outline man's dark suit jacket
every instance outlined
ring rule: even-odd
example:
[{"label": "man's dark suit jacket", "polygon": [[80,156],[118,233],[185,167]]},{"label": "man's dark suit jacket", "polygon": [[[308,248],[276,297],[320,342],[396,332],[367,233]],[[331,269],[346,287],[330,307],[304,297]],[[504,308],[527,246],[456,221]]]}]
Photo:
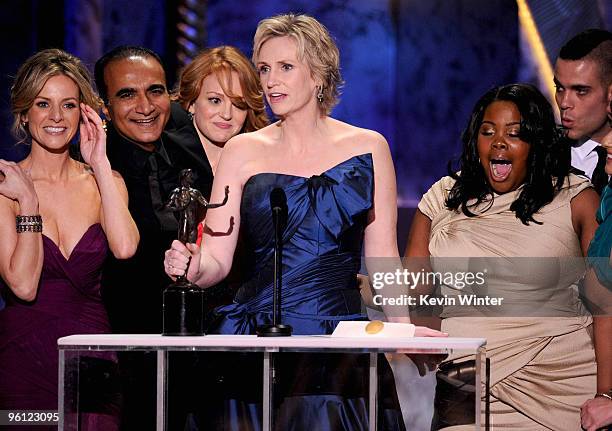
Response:
[{"label": "man's dark suit jacket", "polygon": [[113,333],[160,333],[162,322],[162,291],[171,281],[165,273],[163,265],[164,253],[177,236],[177,218],[173,212],[163,208],[172,190],[179,186],[179,172],[186,168],[193,169],[196,179],[194,185],[208,200],[214,175],[190,116],[178,104],[172,103],[170,118],[153,152],[146,151],[118,133],[109,122],[107,152],[112,168],[121,174],[126,184],[129,196],[129,209],[139,229],[140,241],[136,254],[132,258],[125,260],[109,259],[103,277],[103,298],[108,311]]}]

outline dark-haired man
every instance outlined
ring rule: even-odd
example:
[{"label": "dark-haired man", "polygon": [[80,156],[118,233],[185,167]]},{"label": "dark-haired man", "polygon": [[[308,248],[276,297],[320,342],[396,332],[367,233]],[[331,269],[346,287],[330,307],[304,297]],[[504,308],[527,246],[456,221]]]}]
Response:
[{"label": "dark-haired man", "polygon": [[106,272],[105,295],[113,330],[122,333],[161,333],[161,291],[169,281],[163,270],[164,252],[176,237],[178,224],[172,211],[163,207],[171,191],[179,185],[179,174],[182,169],[191,168],[196,175],[195,185],[205,196],[209,196],[212,180],[212,171],[191,120],[183,109],[170,102],[164,70],[158,55],[143,47],[121,46],[111,51],[98,60],[95,67],[96,86],[105,104],[104,112],[109,119],[107,152],[112,167],[124,176],[129,195],[129,208],[141,234],[141,242],[135,257],[123,262],[113,261]]},{"label": "dark-haired man", "polygon": [[600,145],[602,138],[612,130],[607,119],[607,108],[612,98],[612,32],[598,29],[589,29],[570,39],[561,49],[555,67],[556,100],[560,110],[562,124],[569,138],[575,141],[571,151],[573,167],[584,172],[591,180],[599,194],[608,182],[608,178],[604,171],[606,155]]},{"label": "dark-haired man", "polygon": [[[141,241],[134,257],[124,261],[111,259],[106,268],[103,281],[103,295],[113,331],[119,333],[160,333],[162,329],[162,290],[171,281],[165,274],[163,264],[164,254],[177,234],[178,223],[174,213],[164,207],[172,190],[178,186],[180,170],[191,168],[196,177],[194,185],[205,197],[209,198],[212,181],[212,171],[191,119],[179,105],[171,103],[166,84],[166,77],[160,58],[152,50],[134,46],[121,46],[107,53],[96,62],[95,71],[96,85],[105,105],[104,111],[108,119],[107,153],[112,167],[123,175],[128,190],[130,211],[140,231]],[[122,355],[120,364],[122,374],[124,403],[122,429],[153,429],[155,422],[155,354],[134,353]],[[173,412],[168,429],[183,429],[185,412]],[[171,407],[184,408],[184,400],[180,400],[181,389],[171,386]],[[172,374],[179,370],[176,366],[171,369]]]},{"label": "dark-haired man", "polygon": [[[560,110],[562,125],[567,129],[568,137],[576,141],[572,149],[572,164],[575,168],[584,171],[600,194],[609,181],[605,171],[607,156],[606,152],[600,144],[612,134],[612,125],[609,120],[609,111],[612,98],[612,32],[598,29],[589,29],[570,39],[561,49],[555,67],[556,100]],[[597,394],[591,399],[585,401],[581,408],[581,421],[584,429],[598,429],[612,422],[612,371],[610,367],[612,360],[612,350],[610,346],[612,323],[612,317],[604,315],[594,316],[594,340],[598,365]],[[607,309],[610,304],[595,304],[599,308]]]}]

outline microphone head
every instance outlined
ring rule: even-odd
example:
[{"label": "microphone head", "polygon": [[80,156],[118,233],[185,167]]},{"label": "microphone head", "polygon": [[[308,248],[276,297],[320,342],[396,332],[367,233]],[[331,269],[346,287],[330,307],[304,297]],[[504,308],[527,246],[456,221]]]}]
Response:
[{"label": "microphone head", "polygon": [[287,202],[286,195],[283,189],[278,186],[271,191],[270,196],[270,204],[272,209],[279,208],[284,211],[287,207]]},{"label": "microphone head", "polygon": [[273,220],[280,232],[284,231],[287,223],[288,211],[286,195],[283,189],[278,186],[271,191],[270,196],[270,203],[272,212]]}]

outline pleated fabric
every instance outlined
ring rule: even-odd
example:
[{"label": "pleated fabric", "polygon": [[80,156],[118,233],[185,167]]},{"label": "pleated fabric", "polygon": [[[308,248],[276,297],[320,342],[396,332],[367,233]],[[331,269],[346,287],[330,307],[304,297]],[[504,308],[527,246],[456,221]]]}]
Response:
[{"label": "pleated fabric", "polygon": [[[246,282],[239,288],[233,303],[216,309],[217,324],[212,332],[227,334],[254,334],[258,325],[272,323],[273,305],[273,230],[269,196],[274,187],[281,187],[287,193],[288,221],[283,236],[282,322],[292,326],[294,334],[315,335],[330,334],[341,320],[364,320],[356,276],[360,267],[362,246],[368,211],[373,205],[374,174],[371,154],[363,154],[351,158],[311,178],[275,173],[260,173],[248,179],[243,190],[240,231],[249,252]],[[277,356],[277,370],[275,430],[368,430],[368,355],[284,353]],[[190,429],[261,430],[261,356],[253,355],[223,354],[214,372],[213,385],[221,403],[193,419]],[[404,426],[391,371],[384,356],[379,355],[381,381],[379,430],[403,430]],[[215,403],[213,395],[205,402]]]},{"label": "pleated fabric", "polygon": [[[596,387],[596,365],[593,345],[590,333],[592,319],[578,297],[576,284],[584,272],[579,241],[572,224],[570,203],[572,198],[591,185],[587,180],[571,175],[553,200],[533,216],[541,224],[531,223],[524,225],[509,208],[522,189],[502,195],[493,194],[493,199],[473,209],[476,217],[467,217],[463,213],[449,210],[444,205],[455,180],[446,176],[433,185],[420,202],[418,209],[432,221],[429,247],[435,271],[454,269],[460,264],[465,268],[483,267],[483,261],[496,270],[487,273],[487,295],[504,297],[509,306],[506,311],[456,306],[444,307],[442,329],[452,336],[482,337],[487,339],[487,356],[490,360],[490,422],[492,429],[537,430],[547,429],[558,430],[580,429],[580,405],[594,394]],[[457,294],[456,286],[442,286],[442,293]],[[454,353],[450,358],[460,362],[471,358]],[[511,271],[518,260],[521,271]]]}]

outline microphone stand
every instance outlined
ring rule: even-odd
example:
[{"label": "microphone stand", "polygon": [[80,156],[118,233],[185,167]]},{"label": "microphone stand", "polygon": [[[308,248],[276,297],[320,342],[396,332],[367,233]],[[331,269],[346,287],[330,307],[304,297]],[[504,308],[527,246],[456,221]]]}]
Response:
[{"label": "microphone stand", "polygon": [[[270,195],[274,234],[273,306],[273,317],[272,324],[260,325],[256,328],[256,333],[258,337],[276,337],[291,336],[292,332],[292,326],[281,324],[281,299],[282,277],[282,252],[283,246],[282,239],[282,235],[287,223],[288,211],[284,189],[278,187],[273,189]],[[268,377],[268,382],[271,382],[269,393],[270,400],[268,404],[270,408],[268,415],[272,423],[274,415],[274,387],[277,382],[276,354],[266,352],[264,355],[264,368],[265,370],[266,354],[269,355],[269,367],[270,373]]]},{"label": "microphone stand", "polygon": [[271,191],[270,197],[274,230],[274,259],[273,302],[273,320],[272,324],[260,325],[256,328],[256,334],[260,337],[268,337],[291,336],[292,332],[292,326],[281,324],[281,301],[282,279],[282,234],[286,226],[287,212],[286,196],[282,188],[276,188]]}]

